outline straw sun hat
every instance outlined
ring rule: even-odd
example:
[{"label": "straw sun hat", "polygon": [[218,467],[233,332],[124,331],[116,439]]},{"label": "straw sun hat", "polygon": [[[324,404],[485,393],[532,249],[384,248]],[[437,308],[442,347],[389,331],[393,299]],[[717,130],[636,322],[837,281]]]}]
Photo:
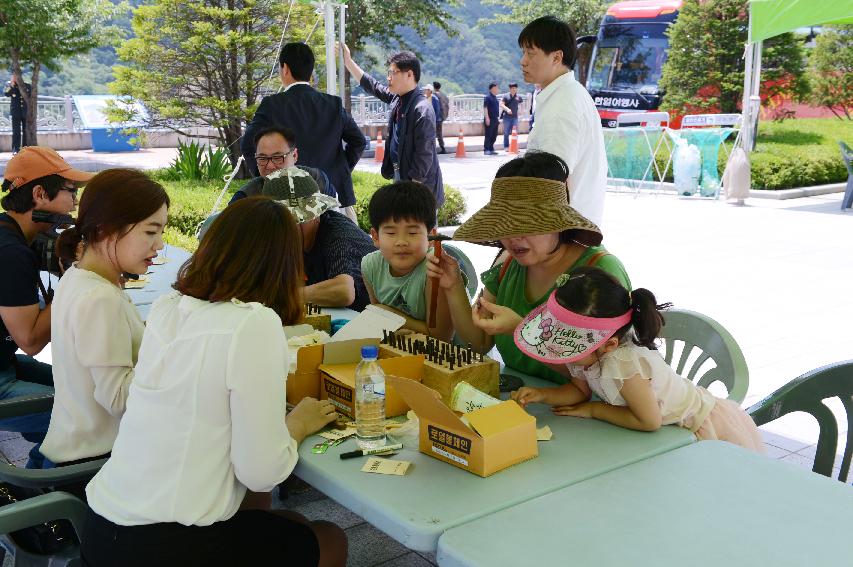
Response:
[{"label": "straw sun hat", "polygon": [[499,246],[499,240],[514,237],[553,233],[569,230],[577,231],[574,238],[578,243],[589,246],[599,246],[603,237],[600,229],[570,206],[565,183],[553,180],[528,177],[504,177],[495,179],[492,184],[490,201],[456,230],[453,239]]}]

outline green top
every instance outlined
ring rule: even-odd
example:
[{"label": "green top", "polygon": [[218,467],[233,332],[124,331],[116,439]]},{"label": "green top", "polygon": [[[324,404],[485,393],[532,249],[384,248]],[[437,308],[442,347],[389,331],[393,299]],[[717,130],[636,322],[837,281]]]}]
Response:
[{"label": "green top", "polygon": [[362,276],[371,287],[378,302],[398,310],[417,320],[425,321],[427,317],[426,310],[425,289],[427,281],[426,270],[426,257],[409,273],[403,276],[395,277],[390,272],[389,262],[382,256],[382,252],[378,250],[364,256],[361,263]]},{"label": "green top", "polygon": [[[480,275],[486,289],[496,297],[496,303],[511,308],[522,317],[546,301],[553,290],[554,285],[541,297],[531,302],[527,300],[525,291],[527,274],[527,268],[512,260],[502,280],[498,281],[502,263],[494,266]],[[497,348],[506,366],[513,368],[526,374],[536,376],[560,384],[566,383],[567,379],[544,364],[524,355],[515,344],[512,335],[498,335],[494,337]],[[630,280],[621,261],[615,255],[607,254],[598,258],[594,265],[616,277],[627,289],[631,289]],[[587,248],[578,259],[567,271],[588,265],[589,260],[597,253],[607,251],[603,246]]]}]

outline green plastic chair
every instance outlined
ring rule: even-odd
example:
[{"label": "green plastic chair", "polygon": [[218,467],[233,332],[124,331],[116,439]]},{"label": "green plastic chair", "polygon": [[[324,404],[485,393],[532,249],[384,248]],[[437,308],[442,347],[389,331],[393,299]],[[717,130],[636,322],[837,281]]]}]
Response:
[{"label": "green plastic chair", "polygon": [[[0,541],[0,545],[13,553],[15,558],[13,565],[49,565],[53,566],[68,565],[79,565],[79,545],[71,544],[55,555],[45,556],[20,547],[8,534],[23,528],[54,520],[65,519],[70,520],[79,539],[81,535],[87,509],[86,505],[76,497],[59,491],[66,485],[86,482],[92,478],[105,463],[106,459],[94,461],[53,469],[23,469],[7,463],[0,462],[0,481],[14,486],[44,491],[40,495],[0,507]],[[51,411],[53,403],[53,395],[36,395],[14,398],[0,402],[0,419]]]},{"label": "green plastic chair", "polygon": [[758,426],[763,425],[793,412],[805,412],[813,416],[819,424],[819,435],[813,468],[814,472],[831,478],[837,449],[839,428],[835,416],[822,400],[839,397],[846,412],[847,420],[846,442],[840,469],[839,480],[847,479],[853,453],[853,359],[824,366],[806,373],[788,383],[754,405],[747,410]]},{"label": "green plastic chair", "polygon": [[842,157],[848,172],[848,177],[845,191],[842,202],[841,209],[844,210],[853,206],[853,151],[844,141],[839,141]]},{"label": "green plastic chair", "polygon": [[[665,321],[660,337],[663,341],[663,355],[666,362],[672,366],[677,373],[707,389],[711,383],[720,382],[726,387],[729,399],[741,403],[746,396],[749,384],[748,368],[741,349],[730,333],[716,321],[700,313],[682,309],[670,309],[663,312]],[[673,363],[676,342],[684,345],[677,363]],[[698,375],[703,365],[711,358],[716,366]],[[687,370],[687,364],[694,350],[698,350],[698,356]]]},{"label": "green plastic chair", "polygon": [[442,249],[455,259],[459,263],[469,296],[472,297],[476,294],[479,284],[478,275],[474,266],[470,259],[461,250],[454,246],[447,244],[443,244]]},{"label": "green plastic chair", "polygon": [[[69,520],[79,541],[82,541],[84,526],[88,510],[87,505],[77,498],[64,492],[52,492],[0,507],[0,533],[6,534],[41,524],[58,520]],[[81,565],[79,545],[73,543],[55,554],[48,556],[33,554],[15,546],[8,536],[4,536],[3,547],[13,546],[14,560],[12,565],[28,566],[41,565],[76,567]]]}]

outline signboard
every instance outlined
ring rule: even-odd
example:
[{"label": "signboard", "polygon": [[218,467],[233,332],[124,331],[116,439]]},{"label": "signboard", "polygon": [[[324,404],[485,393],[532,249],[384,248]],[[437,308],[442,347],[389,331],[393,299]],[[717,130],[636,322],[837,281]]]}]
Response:
[{"label": "signboard", "polygon": [[[123,108],[127,107],[128,102],[114,95],[73,95],[73,100],[85,129],[99,129],[107,128],[111,129],[142,125],[138,122],[129,122],[115,123],[108,121],[106,114],[107,102],[113,100],[117,102]],[[140,117],[147,118],[147,112],[140,102],[131,103]]]}]

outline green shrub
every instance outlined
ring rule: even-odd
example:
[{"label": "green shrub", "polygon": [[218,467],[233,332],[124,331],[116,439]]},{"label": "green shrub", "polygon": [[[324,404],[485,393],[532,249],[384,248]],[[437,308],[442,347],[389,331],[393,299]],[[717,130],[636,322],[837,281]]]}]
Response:
[{"label": "green shrub", "polygon": [[195,141],[185,144],[179,140],[178,153],[170,166],[163,174],[167,180],[205,180],[220,181],[233,170],[225,148],[219,148],[215,150],[209,145],[201,145]]},{"label": "green shrub", "polygon": [[[354,207],[359,226],[367,233],[371,229],[368,213],[368,204],[374,192],[380,187],[391,182],[377,174],[358,171],[354,171],[352,175],[356,199]],[[438,226],[454,226],[460,224],[462,216],[466,210],[466,205],[464,197],[459,190],[445,184],[444,188],[445,194],[445,202],[438,212]]]}]

